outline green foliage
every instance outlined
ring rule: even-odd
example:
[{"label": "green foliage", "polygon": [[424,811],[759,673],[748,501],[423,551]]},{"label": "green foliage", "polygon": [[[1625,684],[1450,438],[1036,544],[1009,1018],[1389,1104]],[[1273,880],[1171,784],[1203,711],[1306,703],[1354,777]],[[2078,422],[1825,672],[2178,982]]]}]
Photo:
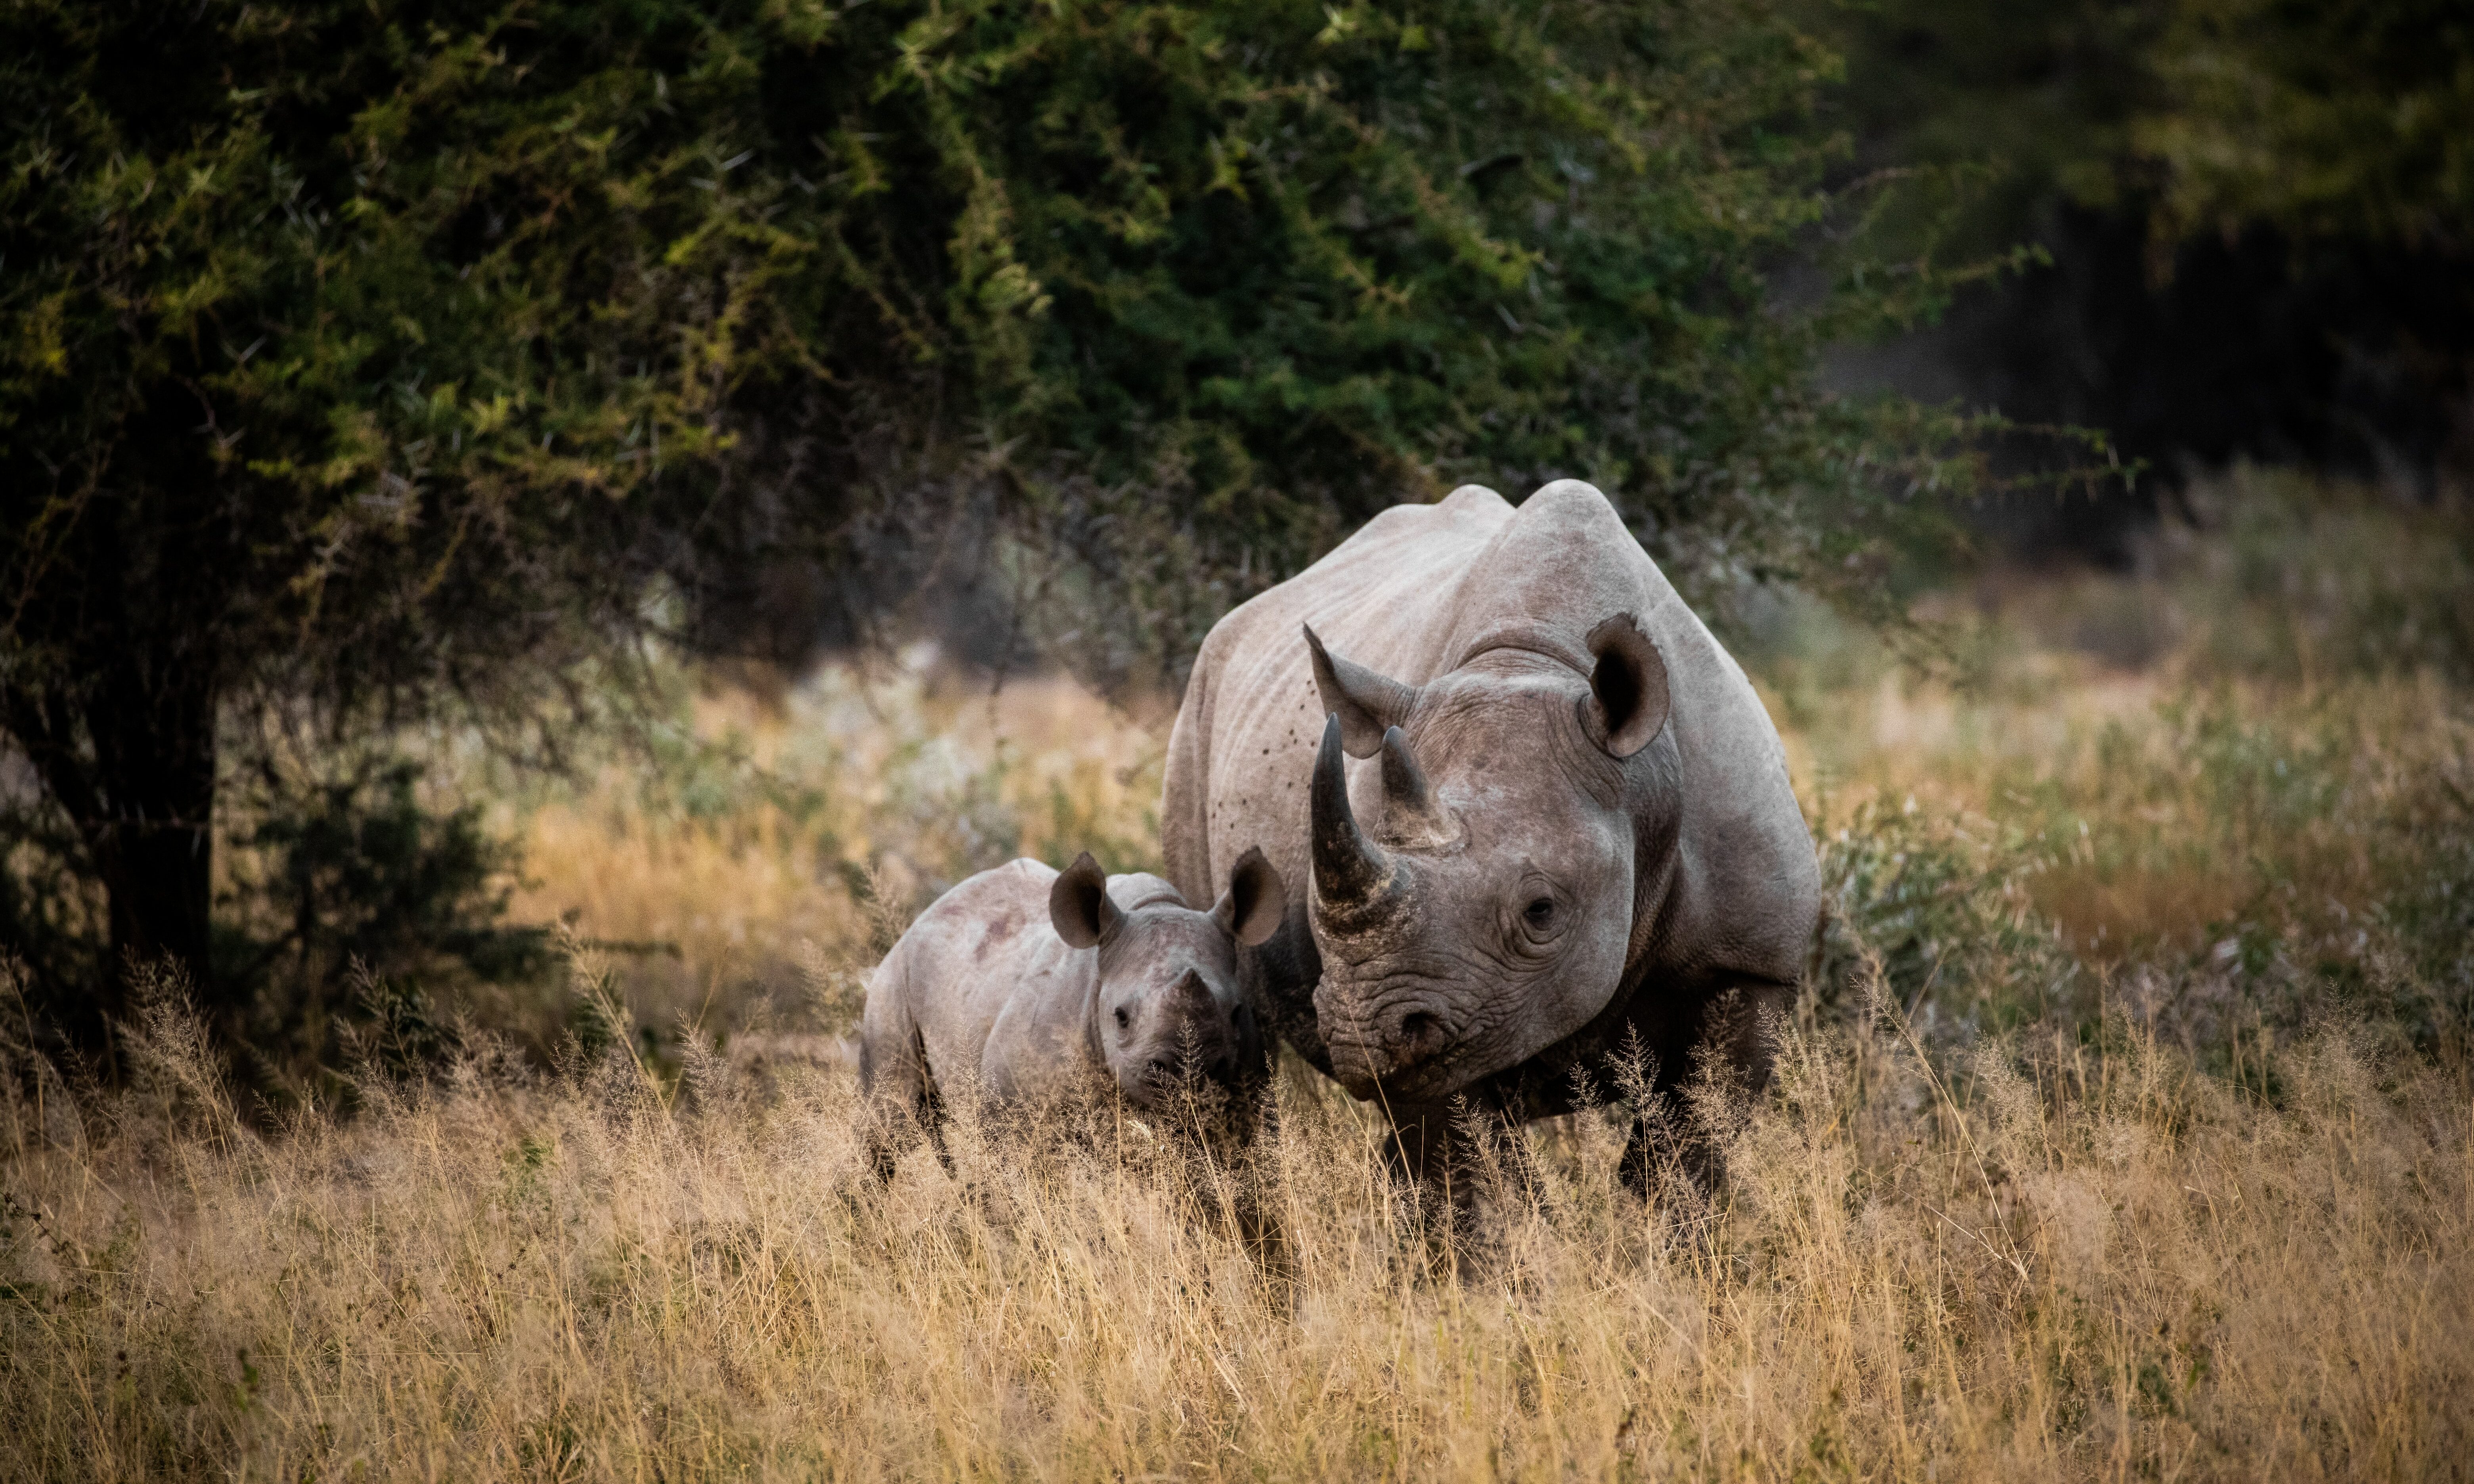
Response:
[{"label": "green foliage", "polygon": [[2462,516],[2287,473],[2245,468],[2191,490],[2203,527],[2170,526],[2143,542],[2137,576],[1992,574],[1942,610],[1953,668],[1938,682],[1902,665],[1880,637],[1807,600],[1781,607],[1743,656],[1797,747],[1799,780],[1820,784],[1813,814],[1828,905],[1813,962],[1822,1009],[1836,1009],[1876,957],[1889,991],[1925,1024],[1965,1034],[2061,1014],[2089,1026],[2124,1013],[2210,1058],[2245,1036],[2292,1034],[2338,1009],[2388,1038],[2459,1059],[2474,1014],[2474,718],[2467,706]]},{"label": "green foliage", "polygon": [[1373,9],[1275,4],[1207,12],[1128,6],[1029,14],[987,6],[934,31],[935,59],[900,79],[936,128],[944,170],[983,195],[958,228],[959,287],[989,264],[968,317],[982,363],[999,369],[991,437],[1021,438],[1057,462],[1016,468],[1076,520],[1193,535],[1162,571],[1190,580],[1194,542],[1244,548],[1266,578],[1294,565],[1393,500],[1480,479],[1517,494],[1559,473],[1592,477],[1654,533],[1675,526],[1744,542],[1743,557],[1786,557],[1803,534],[1797,499],[1850,492],[1839,424],[1802,387],[1817,317],[1769,313],[1762,265],[1819,221],[1830,143],[1804,121],[1834,60],[1763,6],[1607,6],[1553,11],[1461,4],[1408,19]]},{"label": "green foliage", "polygon": [[275,714],[335,742],[445,715],[536,758],[563,756],[585,693],[625,684],[644,636],[726,648],[769,573],[805,570],[846,631],[913,600],[964,525],[996,531],[1007,581],[1093,669],[1174,668],[1227,603],[1306,562],[1378,508],[1480,478],[1517,493],[1561,473],[1605,486],[1691,591],[1795,572],[1863,596],[1870,536],[1976,477],[1959,419],[1834,403],[1809,385],[1818,345],[1939,293],[1937,273],[1849,274],[1838,291],[1782,303],[1768,278],[1830,216],[1821,174],[1841,147],[1812,116],[1836,60],[1766,0],[1576,6],[1081,5],[531,0],[160,7],[25,0],[0,17],[0,723],[76,837],[64,859],[109,900],[110,954],[185,958],[207,991],[208,847],[217,794]]},{"label": "green foliage", "polygon": [[746,329],[722,336],[764,362],[763,316],[723,285],[769,280],[723,249],[708,193],[689,188],[710,111],[662,112],[658,64],[695,62],[693,14],[553,15],[446,6],[395,13],[359,6],[158,8],[24,4],[0,18],[0,56],[13,108],[0,142],[1,316],[0,372],[0,720],[78,838],[72,867],[100,881],[111,903],[109,962],[166,953],[186,961],[209,1000],[233,999],[207,972],[208,844],[225,740],[276,708],[338,737],[454,706],[541,749],[560,745],[558,695],[646,626],[649,581],[693,585],[698,552],[739,539],[719,490],[711,334],[717,316]]},{"label": "green foliage", "polygon": [[1825,804],[1815,825],[1822,868],[1825,908],[1808,968],[1819,1006],[1841,1015],[1856,1009],[1856,993],[1879,969],[1880,987],[1929,1029],[1948,1021],[1970,1030],[1995,1030],[2076,1002],[2078,971],[2027,895],[2027,879],[2038,865],[2037,843],[2019,828],[1921,813],[1912,798],[1896,807],[1873,798],[1837,820]]},{"label": "green foliage", "polygon": [[409,981],[381,979],[357,967],[352,980],[354,988],[353,1019],[338,1024],[335,1051],[351,1074],[376,1073],[396,1078],[417,1077],[436,1072],[452,1057],[467,1048],[459,1026],[440,1019],[432,996]]},{"label": "green foliage", "polygon": [[1888,4],[1816,6],[1811,21],[1849,56],[1845,106],[1874,158],[1903,174],[1905,198],[1892,213],[1910,251],[1944,234],[1958,252],[1990,253],[2043,231],[2054,203],[2144,212],[2160,246],[2269,227],[2297,242],[2393,244],[2463,253],[2474,231],[2474,151],[2466,143],[2474,114],[2474,21],[2449,0],[2363,0],[2334,7],[2281,0],[2178,0],[2128,8],[2084,0],[2044,0],[1995,9],[1945,0],[1888,0]]},{"label": "green foliage", "polygon": [[2245,224],[2270,223],[2296,238],[2400,242],[2464,251],[2474,248],[2474,14],[2449,0],[2361,0],[2334,7],[2282,0],[2182,0],[2171,8],[2153,63],[2161,100],[2133,124],[2132,145],[2165,173],[2160,230],[2176,237],[2237,230]]},{"label": "green foliage", "polygon": [[1995,254],[2040,234],[2042,214],[2056,199],[2105,208],[2121,198],[2132,114],[2144,95],[2142,63],[2158,24],[2151,9],[2058,0],[1994,8],[1953,0],[1895,0],[1860,5],[1831,2],[1811,7],[1811,20],[1847,54],[1846,85],[1837,99],[1881,192],[1874,213],[1884,251],[1895,258]]},{"label": "green foliage", "polygon": [[[1868,489],[1858,466],[1912,447],[1916,427],[1874,447],[1803,386],[1814,336],[1855,312],[1778,313],[1761,269],[1820,219],[1830,141],[1808,120],[1834,60],[1766,6],[1454,7],[1412,21],[1367,7],[870,7],[850,12],[671,4],[626,7],[310,7],[282,16],[213,3],[158,69],[117,67],[127,47],[171,40],[149,12],[30,5],[16,16],[6,422],[12,467],[38,467],[12,570],[36,574],[123,473],[133,398],[176,395],[184,480],[252,492],[250,633],[233,634],[234,660],[276,653],[349,696],[433,674],[462,613],[487,613],[503,654],[551,638],[554,617],[613,618],[625,585],[592,578],[616,551],[639,579],[707,508],[722,470],[859,474],[855,451],[962,452],[1077,536],[1103,539],[1122,521],[1189,533],[1223,562],[1268,574],[1308,557],[1382,504],[1480,476],[1518,491],[1557,472],[1595,477],[1651,529],[1700,532],[1739,559],[1791,558],[1824,499]],[[510,587],[594,595],[605,608],[511,612]],[[807,482],[772,496],[847,515],[848,493]]]},{"label": "green foliage", "polygon": [[[1026,545],[1014,576],[1090,671],[1178,663],[1229,603],[1297,568],[1383,506],[1481,480],[1517,496],[1552,476],[1584,475],[1607,490],[1691,590],[1793,570],[1852,591],[1843,559],[1909,495],[1974,480],[1957,419],[1851,409],[1816,395],[1807,380],[1816,346],[1864,321],[1907,313],[1937,278],[1853,276],[1816,306],[1779,303],[1768,275],[1829,216],[1821,174],[1840,147],[1810,115],[1836,61],[1769,5],[1448,6],[1409,15],[1372,7],[961,6],[910,21],[863,118],[834,136],[820,191],[867,239],[939,236],[945,258],[882,256],[869,293],[945,313],[904,320],[925,365],[971,373],[952,405],[975,477],[993,483]],[[915,139],[934,153],[903,169],[894,146]],[[893,227],[929,201],[936,227]]]},{"label": "green foliage", "polygon": [[215,967],[218,980],[255,1011],[249,1037],[259,1047],[323,1056],[336,1017],[373,1017],[391,1044],[422,1040],[418,998],[473,983],[519,984],[542,979],[551,964],[545,931],[502,924],[513,859],[485,829],[477,803],[433,813],[417,797],[417,765],[398,760],[367,765],[343,778],[233,802],[252,819],[228,842],[238,852],[237,884],[223,905]]},{"label": "green foliage", "polygon": [[2459,508],[2409,509],[2367,489],[2316,482],[2293,474],[2251,469],[2230,484],[2195,490],[2194,505],[2222,535],[2217,541],[2180,541],[2183,586],[2206,629],[2208,665],[2226,674],[2268,676],[2294,681],[2430,670],[2459,684],[2474,680],[2474,520]]},{"label": "green foliage", "polygon": [[548,12],[439,5],[380,17],[357,4],[268,11],[212,3],[184,31],[147,8],[27,5],[11,12],[11,170],[5,192],[12,334],[0,406],[12,482],[7,573],[24,591],[9,632],[13,685],[65,684],[85,630],[36,606],[73,577],[98,577],[89,543],[114,523],[206,626],[195,647],[243,683],[311,690],[339,707],[473,679],[474,671],[572,659],[643,601],[642,585],[712,510],[721,394],[770,373],[818,371],[784,337],[780,256],[804,254],[703,177],[758,78],[691,7]]}]

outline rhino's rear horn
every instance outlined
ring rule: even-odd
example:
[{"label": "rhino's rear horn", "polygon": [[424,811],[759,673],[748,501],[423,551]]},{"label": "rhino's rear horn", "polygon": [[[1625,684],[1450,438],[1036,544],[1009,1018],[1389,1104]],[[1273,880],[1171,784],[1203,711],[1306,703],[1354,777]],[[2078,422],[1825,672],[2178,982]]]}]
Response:
[{"label": "rhino's rear horn", "polygon": [[1404,733],[1395,725],[1385,731],[1381,748],[1384,803],[1383,835],[1394,843],[1413,847],[1447,844],[1455,833],[1454,824],[1438,802],[1427,780],[1412,754]]},{"label": "rhino's rear horn", "polygon": [[1318,754],[1310,788],[1312,866],[1316,894],[1326,908],[1345,912],[1370,905],[1389,883],[1394,870],[1387,854],[1361,834],[1350,809],[1342,757],[1342,724],[1337,714],[1329,716]]},{"label": "rhino's rear horn", "polygon": [[1384,731],[1391,727],[1405,725],[1418,699],[1417,689],[1328,652],[1310,626],[1302,626],[1316,684],[1326,712],[1340,718],[1346,751],[1354,757],[1371,757],[1381,746]]}]

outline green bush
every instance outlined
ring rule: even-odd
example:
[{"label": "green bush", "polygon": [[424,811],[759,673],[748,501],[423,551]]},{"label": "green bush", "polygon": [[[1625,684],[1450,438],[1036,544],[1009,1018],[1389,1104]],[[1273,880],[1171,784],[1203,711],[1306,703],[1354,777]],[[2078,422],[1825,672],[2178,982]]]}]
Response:
[{"label": "green bush", "polygon": [[214,972],[238,1018],[240,1039],[294,1067],[333,1062],[343,1027],[368,1020],[397,1060],[419,1060],[448,1044],[432,1009],[476,982],[507,986],[544,981],[553,965],[546,930],[503,922],[514,857],[484,827],[478,803],[434,811],[418,798],[419,767],[404,760],[378,760],[332,778],[230,801],[251,816],[227,841],[237,856],[233,884],[220,904]]},{"label": "green bush", "polygon": [[2453,683],[2474,682],[2474,521],[2461,506],[2415,507],[2362,487],[2316,481],[2292,471],[2244,469],[2194,489],[2193,503],[2220,539],[2174,541],[2165,553],[2178,586],[2208,635],[2201,661],[2219,673],[2303,682],[2429,670]]}]

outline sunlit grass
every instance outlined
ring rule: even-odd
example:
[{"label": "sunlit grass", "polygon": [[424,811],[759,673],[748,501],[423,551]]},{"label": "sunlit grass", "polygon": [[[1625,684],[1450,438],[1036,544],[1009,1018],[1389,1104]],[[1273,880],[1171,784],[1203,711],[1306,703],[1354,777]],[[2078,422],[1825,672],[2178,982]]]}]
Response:
[{"label": "sunlit grass", "polygon": [[662,1034],[680,1012],[732,1018],[751,993],[795,999],[804,949],[852,969],[871,963],[913,912],[966,874],[1028,854],[1060,866],[1087,849],[1116,872],[1157,868],[1156,808],[1168,714],[1156,706],[1141,717],[1103,704],[1060,678],[1013,679],[1001,686],[938,665],[929,650],[873,669],[832,667],[769,701],[731,690],[700,690],[685,706],[678,733],[654,756],[615,762],[586,786],[532,809],[522,823],[524,877],[511,903],[518,919],[562,922],[613,956],[624,986]]},{"label": "sunlit grass", "polygon": [[[1380,1172],[1370,1119],[1325,1087],[1284,1081],[1275,1130],[1236,1171],[1128,1133],[1031,1147],[959,1121],[951,1173],[922,1150],[884,1187],[869,1180],[855,1090],[837,1068],[803,1068],[761,1088],[713,1058],[669,1095],[619,1049],[553,1079],[470,1061],[428,1088],[374,1089],[364,1116],[259,1136],[234,1117],[176,1017],[155,1016],[139,1040],[140,1090],[69,1113],[57,1089],[11,1102],[0,1468],[22,1478],[259,1477],[1208,1477],[1922,1476],[2431,1477],[2462,1467],[2474,1369],[2474,1136],[2463,1084],[2418,1065],[2383,1065],[2340,1029],[2263,1051],[2236,1077],[2207,1077],[2136,1031],[1997,1042],[1931,1073],[1893,1019],[1789,1032],[1778,1098],[1734,1145],[1725,1193],[1643,1205],[1612,1179],[1620,1129],[1593,1114],[1540,1135],[1534,1181],[1494,1190],[1475,1258],[1453,1268]],[[1258,1261],[1223,1215],[1243,1197],[1274,1214],[1282,1246]]]}]

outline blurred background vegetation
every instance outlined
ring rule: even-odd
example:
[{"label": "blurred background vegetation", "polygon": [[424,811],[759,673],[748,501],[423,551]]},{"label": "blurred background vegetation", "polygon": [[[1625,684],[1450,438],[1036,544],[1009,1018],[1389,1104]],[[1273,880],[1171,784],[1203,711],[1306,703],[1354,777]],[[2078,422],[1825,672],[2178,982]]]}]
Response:
[{"label": "blurred background vegetation", "polygon": [[2121,564],[2161,510],[2195,520],[2178,497],[2194,475],[2246,459],[2365,479],[2420,505],[2462,494],[2474,451],[2474,18],[2447,3],[2283,4],[2270,0],[2037,1],[1997,10],[1928,0],[1813,7],[1806,13],[1847,60],[1847,85],[1832,95],[1829,116],[1857,141],[1850,169],[1883,180],[1883,252],[1925,264],[2019,250],[2018,271],[1953,302],[1926,332],[1840,353],[1832,383],[1994,406],[2016,420],[2100,426],[2147,475],[2080,508],[2035,500],[1997,501],[1984,522],[2016,551]]},{"label": "blurred background vegetation", "polygon": [[2215,1047],[2343,1001],[2425,1047],[2460,1046],[2473,940],[2474,448],[2474,23],[2444,5],[1783,3],[1388,7],[764,3],[141,5],[20,2],[0,12],[0,928],[48,1039],[109,1077],[133,959],[177,957],[236,1062],[271,1098],[315,1087],[378,1035],[412,1057],[483,1026],[547,1053],[594,1027],[566,982],[561,940],[600,946],[656,1028],[688,1021],[836,1029],[857,973],[933,891],[1014,854],[1151,858],[1161,743],[1184,660],[1213,619],[1397,500],[1589,477],[1746,660],[1785,729],[1832,883],[1816,1010],[1870,945],[1917,1014],[1949,1033],[2130,1002]]}]

